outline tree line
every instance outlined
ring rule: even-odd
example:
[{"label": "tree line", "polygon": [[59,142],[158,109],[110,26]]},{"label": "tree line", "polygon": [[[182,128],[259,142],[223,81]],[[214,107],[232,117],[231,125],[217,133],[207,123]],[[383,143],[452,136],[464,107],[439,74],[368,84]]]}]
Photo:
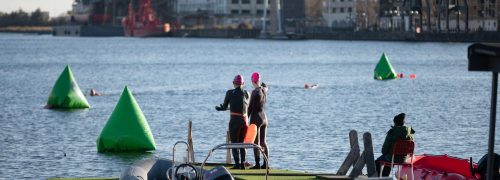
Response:
[{"label": "tree line", "polygon": [[31,12],[27,12],[21,9],[8,13],[6,13],[0,12],[0,27],[15,26],[49,26],[57,24],[60,24],[65,22],[67,18],[63,17],[58,17],[50,19],[49,17],[49,13],[45,12],[38,8],[35,11]]}]

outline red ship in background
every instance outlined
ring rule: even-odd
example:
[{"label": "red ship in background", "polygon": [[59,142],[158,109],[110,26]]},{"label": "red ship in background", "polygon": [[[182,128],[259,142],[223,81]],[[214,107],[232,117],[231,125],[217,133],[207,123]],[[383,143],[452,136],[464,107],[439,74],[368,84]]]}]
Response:
[{"label": "red ship in background", "polygon": [[155,13],[152,7],[151,0],[141,0],[138,11],[139,12],[135,13],[131,2],[129,5],[128,10],[128,15],[122,19],[122,23],[124,30],[125,36],[134,37],[143,37],[162,36],[167,35],[170,31],[170,24],[166,23],[163,23],[161,19],[156,17]]}]

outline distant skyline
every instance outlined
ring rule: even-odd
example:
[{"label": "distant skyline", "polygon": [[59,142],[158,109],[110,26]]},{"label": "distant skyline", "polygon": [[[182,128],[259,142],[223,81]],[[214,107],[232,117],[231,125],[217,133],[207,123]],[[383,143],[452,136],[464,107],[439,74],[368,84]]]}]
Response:
[{"label": "distant skyline", "polygon": [[24,11],[31,12],[39,8],[43,11],[47,11],[50,13],[50,17],[55,17],[60,15],[70,10],[71,10],[73,1],[75,0],[0,0],[0,12],[9,13],[13,11],[16,11],[20,9],[23,9]]}]

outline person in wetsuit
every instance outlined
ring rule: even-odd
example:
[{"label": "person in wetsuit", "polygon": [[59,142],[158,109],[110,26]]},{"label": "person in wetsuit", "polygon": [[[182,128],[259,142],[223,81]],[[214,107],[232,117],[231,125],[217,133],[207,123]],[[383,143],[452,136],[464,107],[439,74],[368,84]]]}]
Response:
[{"label": "person in wetsuit", "polygon": [[[251,77],[253,85],[255,89],[252,92],[248,112],[250,119],[250,124],[255,124],[258,128],[258,136],[255,140],[254,144],[260,144],[266,156],[269,158],[269,152],[268,147],[266,141],[266,137],[268,122],[265,112],[264,112],[267,95],[267,86],[261,82],[260,74],[258,72],[254,72]],[[255,162],[255,166],[250,169],[266,169],[268,162],[264,161],[263,165],[260,167],[260,150],[254,149]]]},{"label": "person in wetsuit", "polygon": [[[405,113],[401,113],[397,115],[393,118],[394,124],[391,128],[387,133],[382,149],[382,155],[375,160],[376,164],[376,169],[379,174],[380,172],[380,162],[391,162],[392,156],[393,147],[396,141],[401,140],[413,140],[413,134],[416,132],[409,126],[404,126]],[[382,176],[389,176],[392,167],[384,167],[382,174]],[[394,158],[394,162],[404,162],[406,157],[401,157],[395,156]]]},{"label": "person in wetsuit", "polygon": [[[218,111],[230,110],[230,120],[229,124],[230,138],[231,143],[243,143],[247,128],[247,112],[249,101],[249,93],[241,87],[244,85],[244,81],[241,75],[236,75],[233,82],[234,89],[228,90],[224,99],[224,103],[214,108]],[[245,149],[241,148],[242,149],[232,149],[232,153],[235,163],[234,169],[245,169],[244,165],[246,153]]]}]

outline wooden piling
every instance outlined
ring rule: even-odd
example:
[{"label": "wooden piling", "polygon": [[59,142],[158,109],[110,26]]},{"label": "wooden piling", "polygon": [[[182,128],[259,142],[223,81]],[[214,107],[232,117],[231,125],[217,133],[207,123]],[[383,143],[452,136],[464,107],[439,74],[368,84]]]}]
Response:
[{"label": "wooden piling", "polygon": [[356,162],[350,174],[349,173],[349,177],[354,178],[359,176],[360,175],[361,175],[363,167],[364,167],[365,163],[365,152],[363,152]]},{"label": "wooden piling", "polygon": [[367,132],[363,134],[364,148],[364,152],[366,153],[365,160],[365,161],[367,168],[368,177],[377,177],[376,165],[375,163],[373,149],[371,133]]},{"label": "wooden piling", "polygon": [[354,163],[359,159],[360,155],[360,150],[359,146],[358,141],[357,131],[353,130],[352,129],[349,133],[349,139],[351,148],[349,153],[337,172],[336,175],[346,175],[348,171],[351,166],[354,166]]},{"label": "wooden piling", "polygon": [[364,165],[366,165],[368,174],[368,177],[377,177],[377,173],[375,168],[375,164],[373,150],[371,134],[369,132],[365,132],[363,136],[364,148],[363,152],[356,162],[353,169],[350,174],[349,177],[355,178],[361,175]]},{"label": "wooden piling", "polygon": [[192,136],[192,122],[193,121],[189,120],[188,127],[188,146],[189,144],[188,149],[189,147],[188,152],[188,162],[195,162],[194,155],[193,141]]}]

